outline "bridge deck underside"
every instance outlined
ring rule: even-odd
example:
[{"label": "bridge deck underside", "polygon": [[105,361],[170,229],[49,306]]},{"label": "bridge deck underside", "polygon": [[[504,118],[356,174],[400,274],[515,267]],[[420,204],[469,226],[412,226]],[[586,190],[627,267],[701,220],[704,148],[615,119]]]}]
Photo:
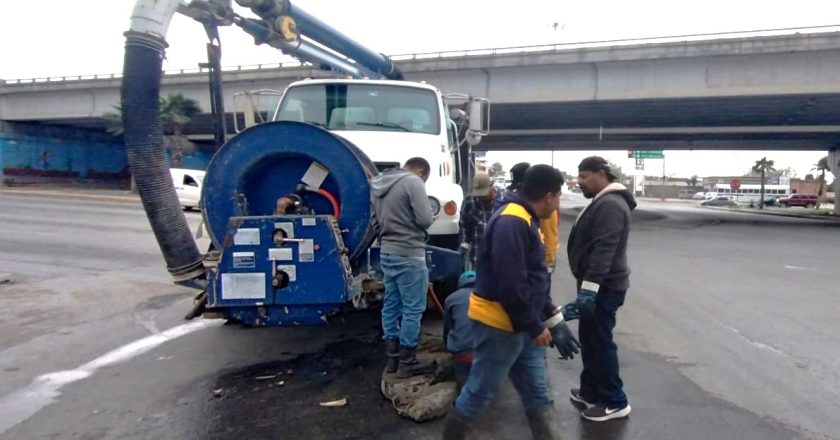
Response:
[{"label": "bridge deck underside", "polygon": [[[484,138],[479,148],[488,150],[601,149],[735,149],[824,150],[840,146],[840,93],[737,97],[685,98],[614,101],[542,102],[538,103],[493,103],[491,111],[491,134]],[[211,116],[205,114],[195,118],[186,129],[185,134],[205,138],[213,132]],[[101,129],[105,124],[98,118],[32,122],[38,124],[57,124]],[[232,116],[227,114],[229,132],[233,130]]]}]

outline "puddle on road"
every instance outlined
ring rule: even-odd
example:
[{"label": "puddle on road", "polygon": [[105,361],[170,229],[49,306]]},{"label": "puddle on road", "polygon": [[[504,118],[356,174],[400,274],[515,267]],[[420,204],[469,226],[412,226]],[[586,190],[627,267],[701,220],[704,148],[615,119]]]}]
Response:
[{"label": "puddle on road", "polygon": [[[384,433],[398,429],[403,422],[380,392],[380,376],[385,363],[381,341],[352,339],[333,343],[318,353],[300,355],[291,359],[258,364],[226,373],[209,383],[206,390],[208,401],[205,411],[208,431],[201,437],[208,439],[321,438],[337,439],[378,438]],[[319,403],[337,400],[347,398],[346,406],[324,407]]]}]

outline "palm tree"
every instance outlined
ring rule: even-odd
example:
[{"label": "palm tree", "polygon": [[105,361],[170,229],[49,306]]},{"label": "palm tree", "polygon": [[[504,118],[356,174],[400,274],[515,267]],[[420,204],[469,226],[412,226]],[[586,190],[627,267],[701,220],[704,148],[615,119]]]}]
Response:
[{"label": "palm tree", "polygon": [[829,157],[825,156],[818,161],[811,170],[813,171],[815,170],[819,172],[819,187],[816,208],[819,209],[821,204],[822,199],[825,191],[825,172],[830,170],[828,160],[829,162]]},{"label": "palm tree", "polygon": [[[182,93],[176,93],[165,96],[159,100],[161,122],[166,142],[172,153],[172,166],[179,169],[184,154],[193,151],[196,146],[183,135],[184,126],[190,122],[192,118],[201,112],[198,102],[190,98],[185,97]],[[106,124],[106,130],[114,136],[120,136],[124,134],[121,106],[114,106],[115,111],[103,114]]]},{"label": "palm tree", "polygon": [[112,106],[115,111],[103,114],[106,126],[106,131],[116,137],[122,136],[124,133],[124,128],[122,118],[121,106]]},{"label": "palm tree", "polygon": [[761,178],[760,188],[760,192],[759,209],[763,209],[764,205],[765,195],[765,174],[775,171],[774,164],[774,160],[769,160],[765,157],[761,158],[763,159],[758,160],[752,168],[752,173],[760,174]]},{"label": "palm tree", "polygon": [[172,162],[174,168],[180,168],[182,159],[184,153],[194,150],[195,146],[183,136],[183,129],[185,125],[189,123],[194,116],[200,113],[200,108],[197,101],[186,97],[181,93],[174,93],[166,96],[160,99],[160,106],[161,122],[163,125],[164,133],[169,135],[167,139],[172,151]]}]

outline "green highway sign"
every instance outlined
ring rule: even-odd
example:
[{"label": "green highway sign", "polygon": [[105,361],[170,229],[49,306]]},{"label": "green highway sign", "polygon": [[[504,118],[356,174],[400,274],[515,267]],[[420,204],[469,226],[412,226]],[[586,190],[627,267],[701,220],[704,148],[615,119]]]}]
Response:
[{"label": "green highway sign", "polygon": [[633,157],[637,159],[664,159],[664,152],[660,150],[633,150]]}]

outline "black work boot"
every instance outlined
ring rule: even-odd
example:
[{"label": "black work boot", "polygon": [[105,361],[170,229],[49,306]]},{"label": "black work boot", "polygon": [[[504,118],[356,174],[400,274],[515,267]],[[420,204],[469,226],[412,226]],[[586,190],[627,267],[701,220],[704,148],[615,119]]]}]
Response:
[{"label": "black work boot", "polygon": [[528,412],[526,413],[529,426],[534,440],[559,440],[560,436],[555,422],[554,407],[549,405],[535,412]]},{"label": "black work boot", "polygon": [[399,354],[399,365],[397,371],[397,378],[406,378],[417,375],[427,374],[431,374],[435,373],[437,365],[434,360],[422,360],[417,358],[416,353],[416,347],[406,348],[408,347],[400,347]]},{"label": "black work boot", "polygon": [[469,429],[469,420],[459,414],[455,410],[450,410],[445,419],[442,440],[461,440],[466,438],[466,435]]},{"label": "black work boot", "polygon": [[386,339],[385,342],[387,361],[385,369],[385,373],[392,373],[396,372],[398,367],[400,354],[400,348],[398,339]]}]

